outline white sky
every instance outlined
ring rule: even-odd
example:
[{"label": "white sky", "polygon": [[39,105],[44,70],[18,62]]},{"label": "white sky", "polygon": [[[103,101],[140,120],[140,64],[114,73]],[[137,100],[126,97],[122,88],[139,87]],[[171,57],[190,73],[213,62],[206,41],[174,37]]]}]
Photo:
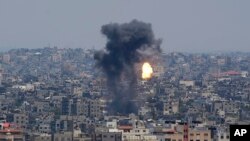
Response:
[{"label": "white sky", "polygon": [[250,0],[122,0],[31,0],[0,0],[0,51],[12,48],[41,48],[48,45],[55,46],[62,48],[76,47],[87,48],[95,47],[96,48],[104,48],[106,40],[104,36],[100,33],[101,25],[113,22],[129,22],[133,19],[137,19],[142,21],[151,23],[156,37],[163,39],[162,48],[166,51],[205,52],[218,51],[246,51],[250,52]]}]

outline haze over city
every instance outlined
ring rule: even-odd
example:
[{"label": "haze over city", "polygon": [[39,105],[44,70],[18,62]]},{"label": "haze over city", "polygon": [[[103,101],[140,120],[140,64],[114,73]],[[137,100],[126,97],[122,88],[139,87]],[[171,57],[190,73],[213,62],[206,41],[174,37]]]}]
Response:
[{"label": "haze over city", "polygon": [[13,48],[42,48],[46,46],[56,46],[60,48],[93,48],[100,49],[105,46],[106,38],[100,32],[102,24],[112,23],[122,23],[137,19],[151,24],[156,37],[162,39],[162,50],[168,52],[176,51],[187,52],[208,52],[223,51],[227,52],[232,51],[250,52],[250,21],[248,17],[250,1],[244,0],[240,1],[230,0],[223,0],[219,1],[213,0],[206,1],[192,0],[188,1],[184,0],[178,1],[163,0],[159,1],[143,0],[134,1],[130,0],[124,1],[118,1],[114,0],[102,1],[94,0],[90,1],[74,0],[76,1],[58,0],[51,1],[47,0],[40,1],[26,0],[21,1],[17,0],[11,1],[0,1],[0,51],[6,51]]},{"label": "haze over city", "polygon": [[112,0],[39,0],[8,0],[0,2],[0,141],[163,141],[248,141],[250,133],[250,32],[249,6],[250,1],[244,0],[209,0],[205,1],[197,0],[128,0],[124,1]]}]

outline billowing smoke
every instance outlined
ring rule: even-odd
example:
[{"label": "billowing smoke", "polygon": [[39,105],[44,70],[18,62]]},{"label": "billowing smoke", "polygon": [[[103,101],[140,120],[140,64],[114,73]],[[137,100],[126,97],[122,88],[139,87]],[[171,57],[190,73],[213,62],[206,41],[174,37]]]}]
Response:
[{"label": "billowing smoke", "polygon": [[160,52],[160,45],[161,41],[155,39],[151,26],[151,24],[142,22],[137,20],[134,20],[129,23],[117,24],[119,23],[113,23],[102,26],[101,31],[107,38],[106,46],[104,51],[96,52],[95,57],[98,66],[103,70],[107,77],[107,83],[110,94],[113,101],[108,107],[109,112],[113,114],[122,114],[135,113],[137,109],[135,103],[134,99],[136,95],[135,89],[137,81],[137,77],[134,66],[137,63],[144,61]]}]

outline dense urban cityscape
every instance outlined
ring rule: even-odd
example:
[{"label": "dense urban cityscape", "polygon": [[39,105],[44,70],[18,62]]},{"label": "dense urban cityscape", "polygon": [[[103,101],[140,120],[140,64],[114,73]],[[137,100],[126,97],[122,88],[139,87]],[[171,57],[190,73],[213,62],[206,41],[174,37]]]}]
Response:
[{"label": "dense urban cityscape", "polygon": [[[229,124],[249,124],[250,112],[250,79],[248,74],[250,70],[250,53],[235,52],[231,53],[184,53],[178,52],[166,53],[162,52],[159,56],[155,56],[154,62],[150,62],[153,70],[152,78],[148,79],[141,78],[142,67],[143,63],[137,63],[135,66],[137,78],[135,87],[136,95],[133,100],[136,106],[136,111],[128,114],[120,113],[110,114],[107,105],[113,100],[109,96],[109,91],[106,84],[107,78],[101,69],[96,66],[95,53],[95,49],[46,47],[38,49],[24,49],[26,48],[14,49],[0,53],[0,141],[4,138],[15,138],[16,141],[20,140],[33,141],[46,141],[50,140],[57,141],[133,141],[229,141]],[[125,78],[120,81],[126,84]]]},{"label": "dense urban cityscape", "polygon": [[0,0],[0,141],[250,141],[250,20],[249,16],[250,10],[250,1],[222,0],[160,0],[156,1],[148,0],[52,0]]}]

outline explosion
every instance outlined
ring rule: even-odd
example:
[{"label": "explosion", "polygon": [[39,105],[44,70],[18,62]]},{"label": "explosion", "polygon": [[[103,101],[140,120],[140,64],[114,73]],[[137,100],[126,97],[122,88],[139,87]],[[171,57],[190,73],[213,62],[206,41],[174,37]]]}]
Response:
[{"label": "explosion", "polygon": [[[120,23],[112,23],[103,25],[101,29],[101,33],[106,36],[107,42],[104,50],[97,51],[94,56],[96,61],[96,65],[103,71],[106,76],[107,80],[107,84],[109,92],[109,96],[111,97],[112,101],[107,107],[110,114],[117,115],[124,115],[137,112],[137,104],[132,101],[136,98],[137,94],[135,87],[137,83],[137,76],[135,70],[135,64],[140,63],[145,60],[147,60],[161,52],[160,45],[162,40],[155,39],[151,24],[136,20],[132,20],[131,22],[119,24]],[[150,69],[146,69],[145,73],[148,74],[149,72],[149,79],[152,75],[152,68]],[[126,80],[123,83],[122,76],[125,76]],[[147,63],[146,68],[151,67]],[[148,75],[144,78],[148,79]]]},{"label": "explosion", "polygon": [[150,79],[152,76],[153,72],[153,68],[151,66],[148,62],[145,62],[142,67],[142,79]]}]

